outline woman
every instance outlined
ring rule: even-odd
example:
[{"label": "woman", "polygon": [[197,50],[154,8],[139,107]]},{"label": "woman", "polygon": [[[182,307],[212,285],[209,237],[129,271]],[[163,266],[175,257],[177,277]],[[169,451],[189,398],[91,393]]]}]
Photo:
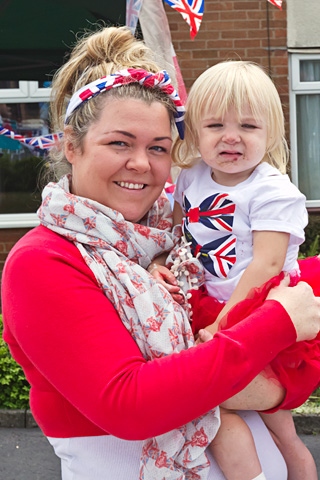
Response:
[{"label": "woman", "polygon": [[[64,129],[64,143],[60,151],[52,154],[52,161],[70,170],[59,182],[46,185],[39,213],[41,224],[18,242],[9,254],[3,274],[3,295],[4,337],[14,357],[22,366],[31,385],[30,404],[34,417],[61,459],[63,480],[144,478],[147,460],[159,454],[144,442],[144,455],[139,466],[143,440],[170,432],[181,433],[182,425],[197,427],[197,422],[209,418],[202,426],[205,432],[209,423],[216,429],[219,422],[216,406],[241,390],[282,350],[297,341],[313,338],[320,329],[319,301],[313,297],[310,287],[302,283],[293,288],[280,287],[273,291],[264,305],[240,325],[217,335],[208,343],[185,349],[193,344],[191,332],[183,309],[171,299],[170,294],[153,280],[146,268],[158,254],[172,247],[168,203],[161,193],[171,167],[172,126],[175,122],[182,136],[181,120],[183,109],[169,79],[152,60],[150,51],[124,28],[107,28],[79,42],[68,61],[56,75],[53,84],[52,120],[55,129]],[[261,458],[275,470],[265,469],[273,480],[286,478],[285,467],[264,428],[253,413],[249,418],[256,439],[261,435],[260,447],[272,456]],[[274,392],[274,406],[280,405],[285,393],[280,388]],[[223,478],[213,462],[208,478]],[[232,368],[224,367],[223,358],[233,358]],[[28,283],[20,272],[28,274]]]}]

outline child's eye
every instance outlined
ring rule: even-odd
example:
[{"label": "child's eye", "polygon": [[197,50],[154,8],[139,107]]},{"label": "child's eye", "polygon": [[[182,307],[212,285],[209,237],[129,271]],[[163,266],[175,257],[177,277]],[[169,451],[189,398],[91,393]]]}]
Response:
[{"label": "child's eye", "polygon": [[221,123],[213,123],[206,126],[209,128],[219,128],[223,126],[223,124]]},{"label": "child's eye", "polygon": [[248,129],[256,129],[257,127],[256,125],[250,124],[242,124],[242,127]]}]

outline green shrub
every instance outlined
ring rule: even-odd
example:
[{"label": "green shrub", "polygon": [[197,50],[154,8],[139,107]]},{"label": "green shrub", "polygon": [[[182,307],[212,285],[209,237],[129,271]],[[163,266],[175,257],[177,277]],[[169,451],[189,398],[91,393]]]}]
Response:
[{"label": "green shrub", "polygon": [[306,239],[304,243],[300,247],[300,253],[298,257],[303,258],[319,254],[320,229],[320,214],[309,214],[309,221],[308,225],[305,230]]},{"label": "green shrub", "polygon": [[[318,233],[313,239],[311,243],[310,244],[310,240],[308,243],[308,247],[301,248],[299,252],[299,258],[302,259],[307,257],[311,257],[315,256],[319,254],[319,242],[320,238]],[[305,239],[308,240],[308,238]]]},{"label": "green shrub", "polygon": [[12,358],[8,348],[2,338],[3,325],[2,324],[2,317],[0,314],[0,409],[29,409],[29,391],[30,387],[21,368]]},{"label": "green shrub", "polygon": [[39,172],[43,165],[43,159],[35,156],[31,156],[23,158],[11,158],[9,154],[4,154],[0,159],[0,186],[2,192],[33,192],[37,190],[37,180]]}]

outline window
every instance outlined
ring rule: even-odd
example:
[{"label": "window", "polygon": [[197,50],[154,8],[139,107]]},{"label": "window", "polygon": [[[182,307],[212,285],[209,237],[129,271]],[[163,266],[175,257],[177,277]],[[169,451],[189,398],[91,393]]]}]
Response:
[{"label": "window", "polygon": [[291,81],[290,92],[291,155],[291,160],[292,180],[307,197],[307,208],[320,207],[320,53],[314,54],[292,53],[290,56],[290,77]]},{"label": "window", "polygon": [[[10,138],[4,135],[0,135],[0,228],[32,227],[38,224],[36,211],[40,203],[40,193],[37,180],[44,163],[43,152],[30,148],[18,140]],[[0,81],[0,126],[22,137],[33,137],[45,135],[50,133],[48,115],[49,100],[51,91],[50,82],[22,81]]]}]

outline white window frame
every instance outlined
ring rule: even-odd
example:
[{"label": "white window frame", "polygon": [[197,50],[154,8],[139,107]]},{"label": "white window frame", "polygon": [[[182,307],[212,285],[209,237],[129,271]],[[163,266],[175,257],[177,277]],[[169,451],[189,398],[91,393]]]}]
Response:
[{"label": "white window frame", "polygon": [[[10,88],[0,89],[0,103],[35,103],[49,101],[51,93],[51,88],[41,88],[38,81],[19,81],[19,88]],[[21,228],[33,228],[39,224],[39,220],[36,213],[19,213],[15,214],[0,214],[0,229]]]},{"label": "white window frame", "polygon": [[[314,53],[302,53],[300,49],[299,52],[289,50],[289,67],[290,89],[289,93],[290,113],[290,139],[291,161],[291,174],[292,182],[299,188],[298,163],[297,128],[296,103],[297,96],[303,94],[307,95],[320,94],[320,82],[300,82],[300,60],[320,60],[320,50],[318,50]],[[319,200],[307,200],[306,204],[307,208],[320,208],[320,192],[319,195]]]},{"label": "white window frame", "polygon": [[38,81],[19,81],[19,88],[0,88],[0,103],[34,103],[46,101],[49,101],[51,92],[51,88],[41,88]]}]

